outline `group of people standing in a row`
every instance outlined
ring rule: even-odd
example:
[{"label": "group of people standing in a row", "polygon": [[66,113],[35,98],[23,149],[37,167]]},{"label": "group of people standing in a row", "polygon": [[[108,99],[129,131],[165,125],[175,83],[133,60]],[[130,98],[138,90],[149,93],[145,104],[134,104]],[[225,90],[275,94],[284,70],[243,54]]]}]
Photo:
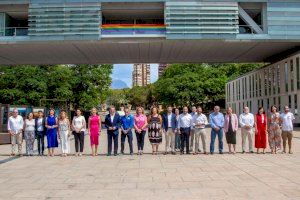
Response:
[{"label": "group of people standing in a row", "polygon": [[[271,113],[268,118],[264,110],[261,106],[256,115],[251,114],[248,107],[244,107],[244,112],[238,117],[233,113],[232,108],[228,107],[225,117],[220,111],[220,107],[215,105],[214,112],[209,115],[209,122],[201,107],[192,107],[192,112],[188,113],[188,107],[183,107],[182,115],[176,107],[174,113],[172,106],[168,106],[166,114],[160,115],[156,107],[151,108],[150,116],[146,116],[142,107],[138,107],[134,116],[130,114],[130,110],[127,107],[124,111],[125,115],[121,116],[116,111],[114,105],[109,108],[109,114],[105,116],[104,124],[107,130],[107,155],[118,155],[119,132],[121,132],[121,154],[124,154],[126,137],[129,145],[129,153],[133,156],[133,129],[135,132],[137,143],[138,155],[142,155],[144,148],[144,140],[147,130],[149,140],[152,146],[152,154],[157,155],[159,146],[162,142],[162,135],[165,134],[165,149],[164,154],[174,154],[178,151],[183,155],[185,150],[186,154],[192,153],[197,154],[201,153],[200,144],[201,138],[203,154],[207,154],[206,145],[206,126],[211,125],[210,155],[214,153],[215,140],[218,136],[219,146],[219,153],[223,155],[223,134],[225,134],[229,149],[229,153],[236,154],[236,133],[240,124],[241,129],[242,145],[242,153],[246,153],[246,140],[248,139],[250,153],[254,153],[253,148],[253,142],[259,154],[261,148],[263,153],[265,153],[268,138],[271,153],[276,153],[281,147],[281,137],[283,141],[283,153],[286,153],[286,143],[288,140],[288,152],[292,153],[293,122],[294,116],[289,110],[288,106],[284,106],[284,112],[280,115],[276,106],[271,106]],[[79,109],[76,110],[76,115],[70,123],[65,111],[61,111],[57,119],[54,109],[50,109],[48,117],[44,118],[44,114],[41,110],[35,120],[33,113],[29,113],[25,122],[16,109],[13,110],[13,115],[9,118],[8,125],[8,130],[11,135],[12,149],[12,155],[15,155],[15,149],[17,143],[19,155],[22,155],[23,130],[26,143],[26,155],[33,155],[33,150],[35,138],[37,138],[38,154],[43,156],[45,147],[44,142],[44,137],[47,137],[48,156],[54,156],[54,149],[58,147],[58,139],[60,139],[62,156],[66,156],[71,153],[70,146],[70,135],[74,134],[76,156],[81,156],[84,148],[84,138],[86,129],[90,136],[90,143],[92,151],[92,156],[97,156],[102,121],[96,108],[92,108],[87,127],[85,118]]]}]

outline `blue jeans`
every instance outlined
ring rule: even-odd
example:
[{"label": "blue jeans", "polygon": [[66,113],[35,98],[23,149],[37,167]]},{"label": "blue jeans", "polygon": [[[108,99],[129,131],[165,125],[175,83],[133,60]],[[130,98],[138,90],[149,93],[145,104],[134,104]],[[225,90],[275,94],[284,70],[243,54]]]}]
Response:
[{"label": "blue jeans", "polygon": [[214,147],[216,136],[218,136],[219,148],[219,152],[222,152],[223,150],[223,129],[221,128],[220,130],[216,132],[213,128],[211,131],[211,138],[210,149],[210,153],[214,153]]}]

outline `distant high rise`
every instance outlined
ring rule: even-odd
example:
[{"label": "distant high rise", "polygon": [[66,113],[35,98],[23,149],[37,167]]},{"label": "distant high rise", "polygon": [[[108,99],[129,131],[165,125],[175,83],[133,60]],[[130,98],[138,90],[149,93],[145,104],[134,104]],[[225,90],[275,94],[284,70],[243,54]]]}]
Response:
[{"label": "distant high rise", "polygon": [[169,67],[169,64],[159,64],[158,69],[158,77],[161,77],[162,73],[163,74],[167,67]]},{"label": "distant high rise", "polygon": [[150,84],[150,64],[134,64],[133,68],[132,77],[132,86],[145,86],[149,84]]}]

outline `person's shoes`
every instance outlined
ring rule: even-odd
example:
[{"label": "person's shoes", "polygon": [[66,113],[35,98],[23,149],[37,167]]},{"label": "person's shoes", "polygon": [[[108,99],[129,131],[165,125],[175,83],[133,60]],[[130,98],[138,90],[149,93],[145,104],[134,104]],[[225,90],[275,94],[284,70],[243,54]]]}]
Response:
[{"label": "person's shoes", "polygon": [[245,154],[245,151],[242,151],[242,154]]},{"label": "person's shoes", "polygon": [[115,153],[114,156],[117,156],[119,154]]},{"label": "person's shoes", "polygon": [[133,156],[133,153],[130,153],[131,156]]},{"label": "person's shoes", "polygon": [[289,154],[293,154],[293,152],[291,151],[289,151]]},{"label": "person's shoes", "polygon": [[107,154],[107,156],[111,156],[111,154]]},{"label": "person's shoes", "polygon": [[286,151],[282,151],[282,154],[286,154]]},{"label": "person's shoes", "polygon": [[176,152],[173,151],[171,154],[174,155],[176,155]]},{"label": "person's shoes", "polygon": [[125,155],[125,153],[123,152],[121,152],[120,155]]},{"label": "person's shoes", "polygon": [[163,155],[167,155],[169,153],[167,151],[163,153]]},{"label": "person's shoes", "polygon": [[185,153],[181,151],[180,154],[181,155],[183,155]]},{"label": "person's shoes", "polygon": [[253,152],[255,151],[250,151],[251,154],[255,153]]},{"label": "person's shoes", "polygon": [[215,152],[210,152],[211,155],[215,154],[213,153]]},{"label": "person's shoes", "polygon": [[80,158],[82,155],[82,153],[79,153]]},{"label": "person's shoes", "polygon": [[219,154],[223,154],[222,150],[221,152],[220,150]]},{"label": "person's shoes", "polygon": [[189,155],[192,153],[188,152],[185,154]]}]

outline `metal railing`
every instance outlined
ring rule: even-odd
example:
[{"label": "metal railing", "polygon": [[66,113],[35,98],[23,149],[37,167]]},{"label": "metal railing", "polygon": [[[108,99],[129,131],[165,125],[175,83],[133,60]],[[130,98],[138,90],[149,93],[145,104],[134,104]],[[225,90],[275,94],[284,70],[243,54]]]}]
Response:
[{"label": "metal railing", "polygon": [[[249,25],[239,25],[239,34],[258,34],[254,31],[253,27],[252,27]],[[258,26],[262,29],[263,29],[263,26]]]},{"label": "metal railing", "polygon": [[10,37],[9,36],[13,37],[18,36],[27,36],[28,34],[28,27],[5,27],[4,29],[0,29],[0,36],[6,36]]},{"label": "metal railing", "polygon": [[148,24],[139,25],[137,24],[129,24],[125,25],[121,24],[120,25],[110,24],[105,24],[107,25],[102,25],[101,30],[101,34],[104,35],[165,35],[166,31],[166,30],[165,26]]}]

